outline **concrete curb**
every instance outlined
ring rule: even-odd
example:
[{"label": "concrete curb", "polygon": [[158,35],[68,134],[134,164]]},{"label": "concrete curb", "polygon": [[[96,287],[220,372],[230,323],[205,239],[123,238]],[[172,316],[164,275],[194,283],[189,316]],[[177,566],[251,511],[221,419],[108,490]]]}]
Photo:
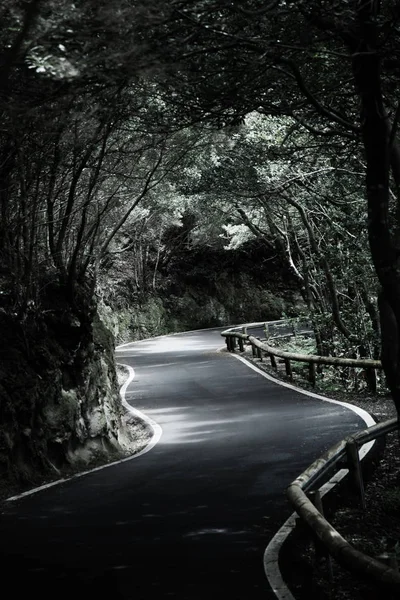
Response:
[{"label": "concrete curb", "polygon": [[122,400],[122,404],[132,415],[136,416],[147,423],[153,429],[153,436],[146,446],[141,451],[128,458],[134,458],[146,453],[152,449],[157,444],[161,437],[163,432],[161,427],[158,423],[141,411],[131,406],[126,400],[126,393],[129,386],[135,377],[135,372],[132,367],[123,363],[115,363],[118,365],[125,367],[128,371],[129,375],[127,380],[126,380],[121,388],[120,392]]},{"label": "concrete curb", "polygon": [[129,411],[134,416],[146,422],[153,429],[153,436],[142,450],[124,458],[90,469],[81,472],[65,478],[61,478],[43,485],[33,488],[25,492],[6,498],[3,502],[12,502],[61,484],[110,467],[135,459],[151,450],[158,442],[162,435],[162,427],[152,419],[137,409],[133,408],[126,400],[126,392],[128,387],[136,375],[133,368],[128,365],[122,365],[127,368],[129,373],[128,378],[120,388],[121,402],[125,409]]}]

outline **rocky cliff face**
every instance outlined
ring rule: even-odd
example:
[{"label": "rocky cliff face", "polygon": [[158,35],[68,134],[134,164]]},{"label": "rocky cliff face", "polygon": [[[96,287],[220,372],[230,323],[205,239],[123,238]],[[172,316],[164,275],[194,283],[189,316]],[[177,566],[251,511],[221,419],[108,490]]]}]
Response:
[{"label": "rocky cliff face", "polygon": [[114,361],[114,344],[112,335],[102,323],[94,309],[82,319],[65,305],[55,309],[43,310],[40,315],[30,315],[22,321],[5,310],[0,312],[0,328],[2,339],[0,354],[0,493],[14,483],[19,486],[30,485],[48,477],[76,469],[100,459],[117,457],[132,449],[137,431],[131,427],[127,428],[120,400]]},{"label": "rocky cliff face", "polygon": [[[141,287],[137,286],[131,266],[134,261],[129,259],[129,253],[115,256],[110,262],[109,268],[102,271],[100,280],[102,301],[100,305],[102,317],[119,341],[133,340],[168,333],[199,328],[214,327],[249,321],[260,321],[278,319],[285,315],[292,316],[297,315],[303,304],[298,289],[298,284],[286,264],[284,257],[273,254],[269,248],[257,243],[249,243],[244,247],[235,251],[207,248],[186,249],[173,259],[165,269],[159,271],[153,281],[142,281]],[[156,279],[158,285],[152,285]]]}]

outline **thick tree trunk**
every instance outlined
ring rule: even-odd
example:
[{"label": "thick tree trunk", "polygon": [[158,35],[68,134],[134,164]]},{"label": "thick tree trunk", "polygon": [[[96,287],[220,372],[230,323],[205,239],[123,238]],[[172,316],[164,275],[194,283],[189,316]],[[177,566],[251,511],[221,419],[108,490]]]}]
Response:
[{"label": "thick tree trunk", "polygon": [[361,100],[361,125],[367,163],[368,234],[372,258],[382,290],[380,296],[379,306],[381,325],[382,351],[382,362],[387,380],[398,414],[400,414],[400,269],[399,258],[400,254],[395,245],[393,233],[397,230],[399,224],[391,223],[389,215],[389,179],[391,164],[391,149],[388,117],[385,111],[381,88],[380,63],[377,34],[378,26],[372,11],[374,3],[360,3],[358,15],[358,44],[353,60],[353,70],[356,84]]}]

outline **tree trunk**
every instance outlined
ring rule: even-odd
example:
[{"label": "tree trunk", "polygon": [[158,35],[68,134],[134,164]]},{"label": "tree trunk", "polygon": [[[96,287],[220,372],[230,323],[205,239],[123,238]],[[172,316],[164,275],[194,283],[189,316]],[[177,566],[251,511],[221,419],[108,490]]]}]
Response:
[{"label": "tree trunk", "polygon": [[366,180],[368,207],[368,231],[370,248],[373,262],[382,289],[379,300],[379,307],[381,324],[382,362],[388,385],[398,414],[400,414],[400,340],[399,336],[400,314],[400,276],[399,253],[394,244],[389,216],[389,179],[391,159],[390,135],[388,137],[389,123],[384,106],[381,87],[380,60],[378,48],[378,25],[373,13],[375,3],[359,3],[358,14],[358,44],[353,56],[353,71],[358,92],[361,99],[361,127],[367,163],[367,175]]}]

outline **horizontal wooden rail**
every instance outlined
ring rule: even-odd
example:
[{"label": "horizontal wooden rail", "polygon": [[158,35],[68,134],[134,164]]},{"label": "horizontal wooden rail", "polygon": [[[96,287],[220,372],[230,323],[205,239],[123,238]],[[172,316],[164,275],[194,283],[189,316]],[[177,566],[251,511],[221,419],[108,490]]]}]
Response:
[{"label": "horizontal wooden rail", "polygon": [[347,358],[312,355],[305,355],[284,351],[273,347],[263,342],[252,336],[248,336],[249,342],[267,353],[278,357],[301,362],[338,366],[356,367],[365,368],[382,368],[381,361],[369,359],[353,359]]},{"label": "horizontal wooden rail", "polygon": [[[321,512],[307,496],[311,489],[323,477],[325,473],[332,470],[332,466],[341,462],[346,455],[350,464],[353,455],[347,451],[354,444],[357,449],[356,463],[358,463],[358,447],[370,441],[399,429],[399,419],[391,419],[351,436],[339,442],[313,463],[298,477],[287,488],[288,499],[299,516],[304,520],[327,551],[337,562],[346,568],[379,585],[383,586],[392,592],[400,593],[400,573],[377,559],[369,556],[353,548],[325,518]],[[356,474],[358,478],[358,484],[362,483],[362,474],[359,470]],[[350,472],[355,473],[354,465],[349,464]],[[361,483],[359,479],[361,475]]]},{"label": "horizontal wooden rail", "polygon": [[246,333],[242,333],[237,331],[227,330],[220,334],[228,340],[234,338],[248,342],[267,354],[281,358],[301,362],[325,365],[350,367],[357,368],[357,367],[366,369],[370,368],[375,369],[382,369],[381,361],[369,359],[356,359],[326,356],[312,355],[306,355],[283,351],[259,340],[259,339]]}]

